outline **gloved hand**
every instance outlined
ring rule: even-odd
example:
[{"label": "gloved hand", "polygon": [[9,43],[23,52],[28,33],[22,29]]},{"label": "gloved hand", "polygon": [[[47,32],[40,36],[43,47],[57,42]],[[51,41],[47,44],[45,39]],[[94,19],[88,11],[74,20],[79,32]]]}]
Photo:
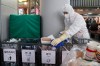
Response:
[{"label": "gloved hand", "polygon": [[61,42],[55,46],[54,47],[58,48],[62,46],[64,46],[64,42],[63,41]]},{"label": "gloved hand", "polygon": [[69,35],[68,37],[66,33],[62,34],[59,38],[54,39],[51,43],[54,47],[55,46],[57,45],[61,42],[65,40],[65,39],[69,37]]},{"label": "gloved hand", "polygon": [[54,46],[55,46],[62,41],[61,40],[60,38],[57,38],[55,39],[50,43]]}]

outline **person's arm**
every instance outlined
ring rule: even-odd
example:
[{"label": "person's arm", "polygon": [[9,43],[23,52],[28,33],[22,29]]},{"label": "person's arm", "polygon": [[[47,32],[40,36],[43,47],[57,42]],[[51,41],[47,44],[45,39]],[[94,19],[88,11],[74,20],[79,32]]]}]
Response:
[{"label": "person's arm", "polygon": [[66,30],[64,34],[63,34],[58,38],[57,38],[50,43],[54,46],[55,46],[66,39],[71,37],[79,31],[80,31],[80,30],[82,27],[83,25],[85,28],[85,23],[83,18],[81,17],[77,18],[76,18],[73,23],[69,28],[67,31]]},{"label": "person's arm", "polygon": [[70,35],[71,36],[75,35],[78,31],[81,31],[79,30],[83,27],[82,26],[86,27],[86,25],[84,19],[81,17],[77,18],[77,16],[73,23],[66,32],[66,34]]}]

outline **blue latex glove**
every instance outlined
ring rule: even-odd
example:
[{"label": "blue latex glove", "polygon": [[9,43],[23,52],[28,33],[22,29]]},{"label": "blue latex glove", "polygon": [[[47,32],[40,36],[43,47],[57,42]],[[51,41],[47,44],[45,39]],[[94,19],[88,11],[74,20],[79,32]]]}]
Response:
[{"label": "blue latex glove", "polygon": [[68,42],[68,39],[65,39],[65,40],[61,42],[55,46],[53,47],[60,48],[62,46],[64,46],[64,42]]},{"label": "blue latex glove", "polygon": [[62,46],[64,46],[64,41],[61,42],[55,46],[53,47],[60,48]]}]

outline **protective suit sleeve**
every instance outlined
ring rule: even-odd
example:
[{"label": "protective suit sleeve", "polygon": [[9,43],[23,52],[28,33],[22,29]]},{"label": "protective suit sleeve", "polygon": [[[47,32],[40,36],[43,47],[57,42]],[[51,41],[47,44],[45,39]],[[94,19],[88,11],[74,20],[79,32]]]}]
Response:
[{"label": "protective suit sleeve", "polygon": [[86,25],[84,20],[82,16],[80,16],[80,17],[75,19],[73,23],[66,32],[68,35],[72,36],[78,32],[79,31],[81,31],[79,30],[83,27],[81,26],[85,27]]}]

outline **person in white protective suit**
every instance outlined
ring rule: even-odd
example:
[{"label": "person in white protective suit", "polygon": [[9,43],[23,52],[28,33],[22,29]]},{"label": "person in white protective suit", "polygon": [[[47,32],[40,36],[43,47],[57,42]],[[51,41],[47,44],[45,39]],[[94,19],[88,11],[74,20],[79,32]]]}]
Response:
[{"label": "person in white protective suit", "polygon": [[62,35],[58,38],[54,39],[51,43],[54,47],[55,46],[61,42],[68,38],[72,38],[70,37],[74,36],[78,38],[83,38],[90,39],[90,37],[87,29],[85,20],[84,19],[80,14],[76,13],[70,4],[66,4],[64,9],[63,12],[65,17],[64,21],[65,25],[65,29],[62,33]]}]

